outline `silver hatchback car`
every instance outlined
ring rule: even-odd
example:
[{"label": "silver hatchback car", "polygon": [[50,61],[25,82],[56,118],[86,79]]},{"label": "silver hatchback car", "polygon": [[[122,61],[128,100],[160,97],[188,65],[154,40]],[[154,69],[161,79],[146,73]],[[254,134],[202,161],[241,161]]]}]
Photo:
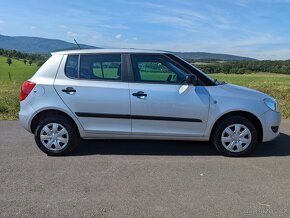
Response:
[{"label": "silver hatchback car", "polygon": [[55,52],[49,59],[35,74],[32,78],[22,84],[20,98],[20,120],[24,128],[34,134],[36,143],[41,150],[49,155],[62,155],[72,151],[77,146],[79,138],[90,139],[100,138],[121,139],[149,139],[211,141],[219,152],[227,156],[243,156],[249,154],[254,148],[257,143],[271,140],[278,136],[281,118],[276,100],[266,94],[246,88],[213,80],[203,72],[181,59],[169,53],[155,51],[124,49],[115,50],[99,49]]}]

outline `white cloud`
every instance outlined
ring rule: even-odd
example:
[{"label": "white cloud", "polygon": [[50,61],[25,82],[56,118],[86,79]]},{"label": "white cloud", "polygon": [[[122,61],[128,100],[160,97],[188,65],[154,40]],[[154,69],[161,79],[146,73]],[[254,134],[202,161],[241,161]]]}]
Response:
[{"label": "white cloud", "polygon": [[115,37],[115,38],[120,39],[122,38],[122,34],[117,34]]},{"label": "white cloud", "polygon": [[199,23],[194,21],[195,20],[188,19],[188,17],[184,16],[176,16],[160,14],[148,14],[148,18],[146,18],[150,23],[159,24],[168,26],[183,30],[190,32],[199,32],[198,24],[199,26],[200,24]]},{"label": "white cloud", "polygon": [[103,35],[97,32],[93,32],[88,35],[92,35],[91,36],[85,44],[92,44],[98,47],[100,46],[101,47],[100,45],[101,44],[99,43],[104,41],[104,37],[102,36]]},{"label": "white cloud", "polygon": [[75,37],[79,35],[78,34],[74,32],[69,31],[68,30],[67,35],[71,37]]},{"label": "white cloud", "polygon": [[59,25],[59,28],[66,29],[68,27],[65,25]]},{"label": "white cloud", "polygon": [[275,60],[285,60],[290,59],[290,51],[287,49],[274,49],[272,50],[265,51],[261,52],[258,52],[253,54],[253,57],[256,57],[257,59],[266,60],[264,59],[270,60],[268,59]]},{"label": "white cloud", "polygon": [[262,34],[251,37],[249,37],[245,39],[236,40],[236,41],[234,44],[238,47],[245,47],[263,45],[273,45],[286,44],[290,44],[290,39],[288,38],[278,37],[268,34]]},{"label": "white cloud", "polygon": [[93,40],[97,40],[101,38],[101,35],[99,34],[94,34],[92,37]]},{"label": "white cloud", "polygon": [[99,27],[110,29],[127,29],[128,27],[124,25],[120,24],[105,24],[101,23],[96,25]]}]

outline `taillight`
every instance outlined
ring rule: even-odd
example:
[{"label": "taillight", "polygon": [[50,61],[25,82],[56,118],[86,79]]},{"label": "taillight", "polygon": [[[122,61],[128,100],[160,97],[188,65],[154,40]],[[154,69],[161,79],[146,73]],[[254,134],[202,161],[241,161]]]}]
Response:
[{"label": "taillight", "polygon": [[30,93],[35,86],[36,84],[32,82],[28,81],[25,81],[22,86],[21,89],[21,91],[19,99],[21,101],[26,99],[26,98]]}]

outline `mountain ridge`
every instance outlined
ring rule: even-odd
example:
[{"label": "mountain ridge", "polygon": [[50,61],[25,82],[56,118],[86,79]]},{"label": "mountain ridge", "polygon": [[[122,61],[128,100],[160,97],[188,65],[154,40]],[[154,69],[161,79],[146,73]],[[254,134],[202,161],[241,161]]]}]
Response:
[{"label": "mountain ridge", "polygon": [[[34,53],[47,54],[55,51],[73,49],[78,49],[77,45],[73,43],[58,39],[51,39],[39,37],[21,36],[8,36],[0,34],[0,48],[8,50],[14,50],[27,53]],[[199,60],[203,59],[222,60],[257,60],[249,57],[244,57],[235,55],[214,53],[204,52],[176,52],[168,51],[182,58],[188,59]],[[90,45],[80,44],[80,48],[96,48],[101,49],[100,47],[92,46]]]},{"label": "mountain ridge", "polygon": [[[18,36],[9,36],[1,35],[0,33],[0,48],[2,48],[8,50],[14,50],[27,53],[38,53],[45,54],[49,53],[53,51],[68,49],[76,49],[78,48],[76,44],[57,39],[51,39],[38,37]],[[81,44],[79,45],[83,48],[97,48],[97,47]]]}]

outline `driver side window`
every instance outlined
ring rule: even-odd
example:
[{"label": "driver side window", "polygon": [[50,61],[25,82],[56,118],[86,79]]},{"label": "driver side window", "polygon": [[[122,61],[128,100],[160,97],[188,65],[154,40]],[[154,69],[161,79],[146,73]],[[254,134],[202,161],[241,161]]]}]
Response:
[{"label": "driver side window", "polygon": [[168,59],[161,55],[132,55],[132,61],[134,73],[135,82],[152,83],[175,84],[180,84],[185,78],[187,74],[181,69]]}]

